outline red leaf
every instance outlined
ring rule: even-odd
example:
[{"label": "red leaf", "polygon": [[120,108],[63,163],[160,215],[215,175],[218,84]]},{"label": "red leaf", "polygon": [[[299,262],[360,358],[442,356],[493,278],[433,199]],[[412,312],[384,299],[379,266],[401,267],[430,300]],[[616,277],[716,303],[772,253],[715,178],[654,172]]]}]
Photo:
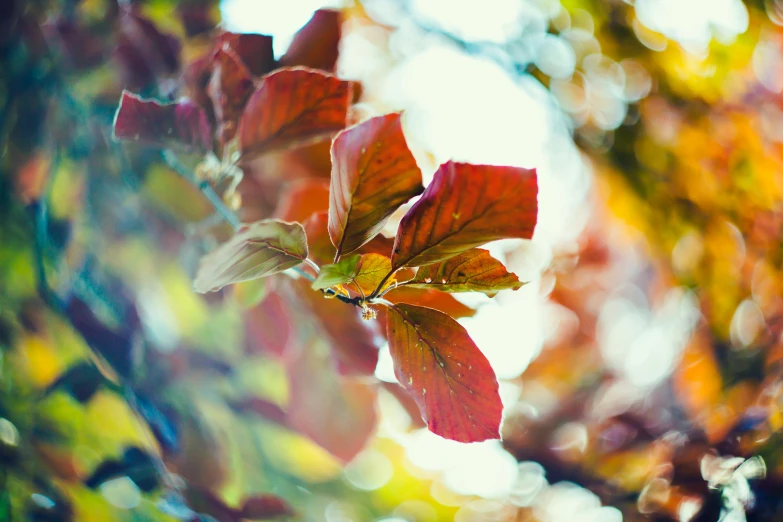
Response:
[{"label": "red leaf", "polygon": [[181,75],[181,81],[184,94],[195,101],[199,106],[203,107],[211,116],[212,106],[211,100],[207,93],[207,88],[211,76],[212,66],[212,54],[208,53],[193,60],[186,65]]},{"label": "red leaf", "polygon": [[282,66],[304,66],[327,71],[334,71],[339,53],[338,45],[341,37],[341,19],[339,11],[321,9],[316,11],[306,25],[301,28],[294,37],[287,51],[280,61]]},{"label": "red leaf", "polygon": [[499,438],[499,429],[502,413],[502,406],[494,373],[487,360],[461,325],[447,315],[432,309],[400,303],[388,309],[387,335],[397,379],[414,397],[430,431],[445,438],[462,442],[474,442]]},{"label": "red leaf", "polygon": [[[221,522],[241,522],[241,518],[239,510],[227,505],[223,500],[216,495],[208,488],[195,486],[189,483],[185,493],[188,506],[192,509],[201,513],[206,514]],[[205,517],[197,517],[197,519],[202,519]]]},{"label": "red leaf", "polygon": [[412,427],[417,429],[426,427],[426,424],[421,417],[418,406],[413,398],[407,391],[397,384],[392,382],[381,382],[381,386],[389,392],[393,396],[410,417]]},{"label": "red leaf", "polygon": [[330,345],[336,360],[345,374],[373,375],[377,365],[378,353],[382,340],[377,321],[363,321],[359,308],[347,306],[332,299],[325,298],[321,293],[312,290],[308,281],[302,280],[297,282],[296,287],[301,302],[317,320],[324,337]]},{"label": "red leaf", "polygon": [[487,242],[505,238],[519,238],[528,239],[532,237],[537,218],[537,184],[535,171],[521,168],[456,163],[450,161],[440,166],[432,182],[402,220],[396,238],[392,259],[393,267],[418,266],[442,261]]},{"label": "red leaf", "polygon": [[122,69],[123,80],[126,85],[140,88],[148,85],[160,77],[172,74],[178,70],[180,61],[179,57],[181,47],[177,38],[172,35],[160,32],[151,21],[134,12],[124,11],[120,18],[120,28],[117,47],[114,51]]},{"label": "red leaf", "polygon": [[[328,224],[328,217],[327,212],[318,212],[309,217],[304,225],[307,234],[310,251],[310,257],[321,265],[332,263],[336,251],[330,239],[327,228]],[[393,239],[385,238],[379,234],[356,251],[361,254],[374,253],[386,256],[392,251],[393,243]],[[411,270],[410,277],[414,276]]]},{"label": "red leaf", "polygon": [[246,103],[254,89],[252,76],[240,59],[230,48],[217,49],[213,60],[211,78],[207,87],[207,91],[212,103],[215,116],[218,126],[218,137],[223,144],[235,136],[237,124]]},{"label": "red leaf", "polygon": [[305,348],[288,362],[290,398],[287,410],[289,425],[308,437],[335,456],[348,462],[363,449],[374,430],[376,421],[375,401],[376,395],[375,388],[357,380],[339,376],[330,361],[327,347],[318,341],[305,343]]},{"label": "red leaf", "polygon": [[251,520],[265,520],[281,516],[293,516],[295,512],[291,506],[284,500],[279,497],[272,495],[258,495],[245,500],[240,511],[240,518]]},{"label": "red leaf", "polygon": [[398,112],[373,118],[341,132],[332,143],[332,172],[330,189],[329,228],[330,237],[337,249],[337,256],[354,251],[378,234],[394,211],[402,204],[423,191],[421,172],[408,148],[402,129],[401,116]]},{"label": "red leaf", "polygon": [[291,319],[287,304],[276,291],[271,291],[262,302],[247,312],[245,320],[246,334],[246,353],[270,353],[276,356],[282,356],[291,336]]},{"label": "red leaf", "polygon": [[351,95],[351,83],[323,73],[303,68],[281,70],[266,76],[248,102],[240,121],[239,130],[240,149],[246,158],[254,155],[295,146],[328,138],[345,127],[348,107]]},{"label": "red leaf", "polygon": [[61,63],[78,71],[98,66],[104,61],[106,53],[106,46],[104,41],[96,32],[94,28],[81,25],[77,21],[66,18],[59,18],[51,22],[42,25],[41,30],[50,46],[59,51],[61,59]]},{"label": "red leaf", "polygon": [[260,398],[254,397],[248,397],[237,401],[230,402],[230,407],[234,410],[241,413],[252,413],[283,426],[287,426],[287,420],[285,411],[276,404]]},{"label": "red leaf", "polygon": [[198,3],[194,4],[178,5],[176,8],[186,34],[189,37],[209,32],[216,27],[218,20],[216,15],[217,11],[214,6],[207,3]]},{"label": "red leaf", "polygon": [[203,151],[209,150],[212,144],[211,129],[204,111],[190,100],[184,99],[174,103],[160,103],[156,101],[143,99],[124,90],[114,121],[114,135],[115,139],[145,142],[163,147],[173,144],[183,145]]},{"label": "red leaf", "polygon": [[437,310],[445,313],[454,318],[472,317],[476,312],[476,310],[462,303],[449,294],[432,289],[416,288],[405,286],[401,286],[389,292],[385,297],[385,299],[395,304],[400,303],[405,303],[414,304]]},{"label": "red leaf", "polygon": [[511,289],[515,290],[523,286],[516,275],[509,273],[503,264],[491,256],[488,251],[476,248],[441,262],[419,268],[414,278],[405,284],[413,287],[432,288],[447,292],[483,292],[492,298],[499,291],[505,289]]},{"label": "red leaf", "polygon": [[279,202],[274,214],[276,218],[287,221],[296,221],[305,223],[313,214],[328,210],[329,200],[329,182],[321,179],[303,179],[288,184],[279,197]]},{"label": "red leaf", "polygon": [[219,48],[224,48],[227,46],[238,56],[253,76],[262,76],[274,70],[276,63],[274,59],[273,44],[273,40],[271,36],[256,34],[240,34],[227,32],[222,34],[218,37],[217,44]]}]

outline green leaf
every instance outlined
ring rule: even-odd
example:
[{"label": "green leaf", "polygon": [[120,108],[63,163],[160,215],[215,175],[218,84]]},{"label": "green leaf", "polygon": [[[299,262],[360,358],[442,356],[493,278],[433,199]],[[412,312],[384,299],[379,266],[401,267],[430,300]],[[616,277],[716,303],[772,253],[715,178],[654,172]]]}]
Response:
[{"label": "green leaf", "polygon": [[275,220],[262,220],[242,227],[230,240],[202,258],[198,274],[194,283],[194,289],[201,293],[216,291],[229,284],[261,278],[281,272],[300,264],[308,255],[306,236],[303,227],[297,223],[291,223]]},{"label": "green leaf", "polygon": [[327,288],[352,282],[358,274],[361,255],[357,254],[342,259],[338,263],[322,266],[319,274],[311,286],[315,290],[323,290]]},{"label": "green leaf", "polygon": [[313,289],[320,290],[339,285],[355,283],[364,295],[368,295],[373,292],[384,278],[391,270],[391,260],[386,256],[373,253],[357,254],[349,256],[334,264],[323,266],[319,275],[312,285]]}]

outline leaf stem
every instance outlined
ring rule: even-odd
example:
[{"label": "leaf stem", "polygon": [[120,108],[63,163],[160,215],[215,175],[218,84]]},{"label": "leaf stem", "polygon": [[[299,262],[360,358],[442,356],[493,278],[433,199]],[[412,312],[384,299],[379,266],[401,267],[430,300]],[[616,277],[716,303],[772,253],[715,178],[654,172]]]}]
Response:
[{"label": "leaf stem", "polygon": [[179,159],[171,150],[167,149],[162,152],[162,156],[167,165],[198,188],[224,220],[237,230],[243,225],[234,212],[225,205],[220,197],[206,180],[200,181],[195,176]]},{"label": "leaf stem", "polygon": [[372,299],[378,297],[386,282],[396,273],[398,269],[393,269],[385,275],[376,288],[368,298],[368,299]]},{"label": "leaf stem", "polygon": [[413,279],[405,281],[400,283],[396,283],[396,282],[385,289],[378,295],[376,301],[379,302],[378,300],[394,289],[414,283]]},{"label": "leaf stem", "polygon": [[313,269],[317,276],[320,272],[320,267],[312,260],[308,258],[304,258],[304,262]]},{"label": "leaf stem", "polygon": [[314,277],[298,267],[292,267],[294,268],[289,269],[298,274],[298,275],[311,282],[312,282],[316,281]]}]

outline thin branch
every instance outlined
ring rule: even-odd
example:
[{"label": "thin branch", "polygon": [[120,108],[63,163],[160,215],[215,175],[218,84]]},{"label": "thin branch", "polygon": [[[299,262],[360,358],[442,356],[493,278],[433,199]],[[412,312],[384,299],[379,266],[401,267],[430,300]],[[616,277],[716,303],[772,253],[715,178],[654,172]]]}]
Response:
[{"label": "thin branch", "polygon": [[294,267],[290,269],[290,270],[298,274],[298,275],[311,282],[312,282],[316,281],[314,277],[298,267]]},{"label": "thin branch", "polygon": [[162,156],[167,165],[181,176],[186,179],[199,189],[225,221],[231,225],[237,231],[242,225],[242,223],[233,211],[225,205],[220,197],[206,180],[200,181],[195,176],[179,159],[172,151],[167,149],[162,152]]},{"label": "thin branch", "polygon": [[35,264],[38,290],[40,296],[48,306],[59,312],[64,312],[66,305],[49,284],[46,273],[45,260],[45,252],[48,241],[48,199],[59,162],[59,154],[54,154],[45,188],[35,206],[34,227],[34,260]]}]

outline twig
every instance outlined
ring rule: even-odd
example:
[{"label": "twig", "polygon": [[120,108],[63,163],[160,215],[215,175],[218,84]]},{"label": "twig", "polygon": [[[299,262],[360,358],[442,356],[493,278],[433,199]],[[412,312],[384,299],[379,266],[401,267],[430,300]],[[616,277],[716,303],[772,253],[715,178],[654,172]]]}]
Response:
[{"label": "twig", "polygon": [[220,197],[206,180],[199,181],[196,177],[179,159],[172,151],[167,149],[162,152],[162,156],[167,165],[181,176],[186,179],[199,189],[202,193],[210,202],[215,209],[223,218],[228,223],[236,230],[237,230],[243,225],[234,212],[225,205]]},{"label": "twig", "polygon": [[57,312],[64,312],[66,305],[49,284],[44,261],[46,246],[48,242],[48,204],[47,200],[53,184],[53,180],[59,163],[59,155],[55,153],[50,167],[50,171],[45,188],[35,206],[34,227],[34,258],[36,271],[38,292],[45,303]]}]

